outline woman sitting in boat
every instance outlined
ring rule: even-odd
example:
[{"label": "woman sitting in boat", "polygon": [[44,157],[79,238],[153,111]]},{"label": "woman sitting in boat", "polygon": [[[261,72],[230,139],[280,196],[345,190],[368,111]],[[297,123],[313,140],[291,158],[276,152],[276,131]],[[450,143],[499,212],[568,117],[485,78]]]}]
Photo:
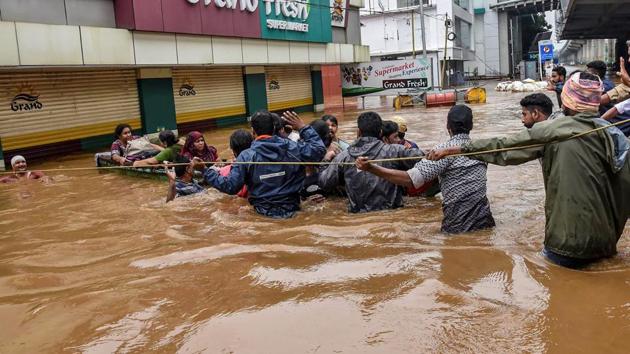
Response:
[{"label": "woman sitting in boat", "polygon": [[217,149],[212,146],[208,146],[205,141],[203,134],[197,131],[192,131],[187,135],[186,142],[181,152],[182,156],[190,160],[196,157],[206,162],[213,162],[217,161],[218,157]]},{"label": "woman sitting in boat", "polygon": [[128,124],[120,124],[115,127],[114,138],[116,139],[111,146],[111,159],[120,165],[132,165],[133,161],[144,159],[154,155],[163,149],[161,146],[149,143],[147,139],[144,144],[140,144],[136,147],[131,147],[131,142],[142,138],[139,136],[132,135],[132,127]]},{"label": "woman sitting in boat", "polygon": [[161,164],[165,161],[173,162],[182,149],[182,145],[179,144],[177,138],[174,133],[170,130],[165,130],[160,132],[158,137],[160,141],[160,143],[164,149],[159,153],[156,156],[141,160],[133,162],[133,166],[136,167],[149,166],[154,165]]}]

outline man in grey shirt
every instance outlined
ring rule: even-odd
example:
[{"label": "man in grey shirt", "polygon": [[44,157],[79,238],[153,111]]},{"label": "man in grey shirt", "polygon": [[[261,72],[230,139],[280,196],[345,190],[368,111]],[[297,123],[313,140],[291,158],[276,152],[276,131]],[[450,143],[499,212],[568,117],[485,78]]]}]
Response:
[{"label": "man in grey shirt", "polygon": [[366,212],[388,209],[394,209],[403,206],[403,188],[380,178],[372,174],[359,170],[352,164],[358,156],[366,156],[372,159],[397,159],[394,161],[382,162],[383,166],[396,170],[406,170],[412,167],[418,159],[396,160],[400,158],[417,157],[424,154],[421,150],[412,148],[407,150],[403,145],[395,144],[386,144],[381,140],[382,130],[382,119],[376,112],[365,112],[360,115],[357,120],[358,129],[357,133],[358,137],[349,147],[334,158],[333,163],[320,172],[318,183],[323,190],[330,190],[344,186],[348,196],[348,210],[353,213]]},{"label": "man in grey shirt", "polygon": [[[459,233],[494,227],[495,225],[486,195],[486,178],[487,164],[482,162],[463,157],[453,157],[437,161],[421,160],[412,168],[407,171],[394,170],[370,163],[368,157],[360,157],[355,161],[358,169],[372,173],[390,182],[398,185],[418,187],[438,176],[443,197],[442,207],[444,215],[441,228],[443,232],[452,233]],[[451,137],[447,142],[437,145],[434,149],[441,149],[454,146],[459,146],[470,141],[469,133],[473,125],[472,111],[466,105],[456,105],[449,111],[447,121],[447,128]]]}]

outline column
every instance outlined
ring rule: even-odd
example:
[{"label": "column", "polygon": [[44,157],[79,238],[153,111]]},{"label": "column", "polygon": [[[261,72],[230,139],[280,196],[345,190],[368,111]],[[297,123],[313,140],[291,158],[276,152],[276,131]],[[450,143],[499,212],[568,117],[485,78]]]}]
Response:
[{"label": "column", "polygon": [[144,134],[153,134],[166,129],[177,130],[176,114],[173,93],[172,72],[170,68],[144,68],[137,71],[138,94],[141,113],[141,120]]},{"label": "column", "polygon": [[318,65],[314,66],[311,66],[311,83],[312,87],[313,109],[314,112],[320,112],[324,111],[324,97],[322,79],[322,74],[321,67]]},{"label": "column", "polygon": [[267,110],[268,105],[267,98],[266,85],[265,70],[263,66],[248,66],[243,69],[243,71],[245,98],[247,115],[250,116],[258,110]]},{"label": "column", "polygon": [[0,140],[0,171],[4,171],[6,170],[4,158],[2,146],[1,139]]}]

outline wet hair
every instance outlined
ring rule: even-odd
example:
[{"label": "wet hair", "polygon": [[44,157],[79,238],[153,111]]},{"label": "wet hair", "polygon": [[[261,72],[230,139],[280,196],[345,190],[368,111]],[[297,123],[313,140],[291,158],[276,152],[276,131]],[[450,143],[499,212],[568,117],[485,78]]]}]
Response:
[{"label": "wet hair", "polygon": [[536,109],[548,116],[552,114],[553,110],[553,103],[550,98],[546,95],[541,93],[535,93],[529,95],[525,97],[520,101],[520,105],[532,113]]},{"label": "wet hair", "polygon": [[556,72],[559,76],[562,76],[566,78],[566,73],[567,75],[566,69],[562,66],[555,66],[552,70],[552,72]]},{"label": "wet hair", "polygon": [[473,117],[472,110],[468,106],[459,104],[461,105],[456,105],[451,108],[447,116],[447,127],[453,135],[462,134],[468,134],[472,130],[473,126]]},{"label": "wet hair", "polygon": [[177,142],[177,138],[174,133],[170,130],[164,130],[159,133],[158,137],[160,141],[164,143],[167,147],[169,147],[176,144]]},{"label": "wet hair", "polygon": [[280,135],[280,132],[284,130],[284,124],[283,120],[280,115],[279,115],[276,113],[270,113],[273,119],[274,129],[274,135]]},{"label": "wet hair", "polygon": [[370,111],[360,114],[357,120],[358,127],[360,131],[362,136],[367,137],[375,137],[380,139],[382,131],[382,120],[379,114]]},{"label": "wet hair", "polygon": [[252,143],[254,139],[252,135],[249,131],[242,129],[238,129],[231,134],[229,141],[230,148],[233,152],[236,157],[243,151],[250,148]]},{"label": "wet hair", "polygon": [[[177,177],[181,177],[185,174],[188,167],[188,165],[176,165],[178,166],[174,166],[175,173]],[[187,164],[191,162],[188,158],[178,154],[175,158],[175,159],[174,163],[179,164]]]},{"label": "wet hair", "polygon": [[391,134],[399,132],[399,127],[397,123],[396,122],[387,120],[388,121],[383,121],[382,126],[382,137],[385,138],[390,136]]},{"label": "wet hair", "polygon": [[257,135],[272,135],[278,131],[279,131],[278,124],[278,119],[279,117],[281,122],[282,120],[277,114],[273,114],[265,110],[260,110],[253,114],[250,119],[251,126],[254,131]]},{"label": "wet hair", "polygon": [[607,67],[606,63],[600,60],[596,60],[588,63],[587,63],[586,67],[590,69],[593,69],[602,80],[606,76]]},{"label": "wet hair", "polygon": [[117,125],[114,132],[114,139],[119,139],[121,135],[125,128],[130,128],[128,129],[132,130],[131,126],[129,124],[123,123]]},{"label": "wet hair", "polygon": [[321,120],[325,122],[331,121],[333,123],[337,126],[338,126],[338,121],[336,117],[332,115],[325,115],[321,117]]},{"label": "wet hair", "polygon": [[332,142],[332,139],[330,135],[330,129],[325,121],[321,119],[316,119],[310,123],[310,125],[316,132],[326,147],[329,147]]}]

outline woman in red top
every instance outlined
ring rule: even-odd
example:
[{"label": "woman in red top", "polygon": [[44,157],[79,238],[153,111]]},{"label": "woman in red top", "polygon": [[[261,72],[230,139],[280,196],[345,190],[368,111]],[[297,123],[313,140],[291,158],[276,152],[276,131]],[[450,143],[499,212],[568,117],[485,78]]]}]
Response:
[{"label": "woman in red top", "polygon": [[197,131],[192,131],[187,135],[186,142],[180,154],[185,157],[192,161],[192,159],[196,157],[206,162],[213,162],[217,161],[218,157],[217,151],[215,147],[207,145],[203,136],[203,134]]}]

